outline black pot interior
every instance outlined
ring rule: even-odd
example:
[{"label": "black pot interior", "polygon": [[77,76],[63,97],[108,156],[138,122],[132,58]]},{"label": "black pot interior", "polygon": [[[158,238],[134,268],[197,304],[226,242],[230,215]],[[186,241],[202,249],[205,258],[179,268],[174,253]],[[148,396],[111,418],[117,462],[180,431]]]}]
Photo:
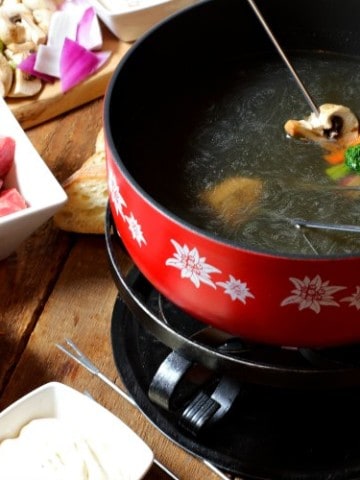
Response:
[{"label": "black pot interior", "polygon": [[[151,198],[179,217],[192,223],[188,213],[192,193],[199,185],[189,182],[185,195],[182,179],[189,176],[189,169],[184,172],[183,159],[191,154],[195,157],[199,154],[187,140],[200,121],[204,112],[209,110],[209,98],[213,105],[243,80],[249,86],[258,74],[254,65],[261,65],[264,58],[273,59],[277,66],[273,82],[280,80],[293,93],[283,117],[274,120],[279,135],[283,135],[283,125],[288,118],[302,118],[310,113],[309,108],[246,0],[211,0],[201,2],[163,23],[137,42],[114,74],[106,96],[105,123],[107,134],[117,153],[119,164]],[[296,63],[298,56],[314,51],[321,61],[321,52],[355,56],[360,55],[360,29],[358,19],[360,8],[359,0],[303,0],[299,7],[286,0],[258,0],[257,4],[288,56]],[[315,94],[317,103],[343,103],[344,95],[340,84],[329,86],[319,83],[316,74],[303,79],[306,86]],[[232,169],[231,161],[228,165],[221,164],[221,156],[227,140],[215,133],[211,140],[216,146],[214,156],[218,155],[219,161],[214,163],[209,159],[209,164],[199,168],[196,182],[210,183],[211,170]],[[235,137],[247,120],[239,113],[238,122],[231,122]],[[266,101],[270,112],[277,103],[278,98],[270,93]],[[358,88],[354,87],[354,91],[347,94],[350,103],[357,95]],[[236,70],[241,63],[242,74]],[[204,225],[194,223],[200,228]]]}]

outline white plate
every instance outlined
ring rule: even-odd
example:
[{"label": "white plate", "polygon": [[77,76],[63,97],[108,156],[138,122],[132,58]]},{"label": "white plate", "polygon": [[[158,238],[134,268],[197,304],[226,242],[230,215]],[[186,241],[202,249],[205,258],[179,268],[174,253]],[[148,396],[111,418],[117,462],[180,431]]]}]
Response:
[{"label": "white plate", "polygon": [[[20,429],[32,420],[39,418],[57,418],[69,424],[78,431],[85,434],[96,432],[97,437],[109,440],[112,447],[115,461],[120,463],[122,472],[124,472],[123,478],[127,480],[140,480],[147,472],[153,461],[153,453],[146,443],[118,418],[96,402],[85,395],[63,384],[56,382],[51,382],[34,390],[11,405],[0,413],[0,441],[18,436]],[[30,471],[27,479],[4,475],[7,472],[0,472],[0,478],[6,480],[34,480]]]}]

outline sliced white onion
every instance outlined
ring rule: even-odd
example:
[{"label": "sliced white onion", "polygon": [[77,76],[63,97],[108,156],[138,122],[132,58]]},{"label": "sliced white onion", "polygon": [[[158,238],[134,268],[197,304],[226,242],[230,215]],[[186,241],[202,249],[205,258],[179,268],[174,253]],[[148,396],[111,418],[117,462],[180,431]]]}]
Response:
[{"label": "sliced white onion", "polygon": [[85,9],[82,17],[79,22],[77,31],[77,35],[76,39],[78,43],[84,47],[89,50],[96,50],[102,48],[103,41],[101,29],[99,21],[95,11],[92,7]]},{"label": "sliced white onion", "polygon": [[81,19],[81,14],[80,16],[79,11],[75,10],[72,14],[70,11],[57,11],[52,14],[49,27],[47,45],[57,45],[62,47],[65,38],[69,38],[72,40],[76,40],[78,25]]},{"label": "sliced white onion", "polygon": [[58,78],[60,78],[60,60],[61,56],[62,46],[46,45],[40,45],[38,48],[34,67],[36,71]]}]

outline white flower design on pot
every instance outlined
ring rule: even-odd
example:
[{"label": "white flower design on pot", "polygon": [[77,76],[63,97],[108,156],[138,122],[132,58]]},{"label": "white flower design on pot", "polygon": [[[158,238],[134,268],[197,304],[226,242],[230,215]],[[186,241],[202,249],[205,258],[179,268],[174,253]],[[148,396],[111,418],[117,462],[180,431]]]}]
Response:
[{"label": "white flower design on pot", "polygon": [[117,185],[115,177],[112,171],[110,169],[109,174],[109,187],[112,200],[116,210],[116,213],[122,217],[124,221],[125,219],[125,215],[123,209],[127,207],[127,205],[122,195],[121,195],[119,186]]},{"label": "white flower design on pot", "polygon": [[291,291],[292,295],[286,298],[281,302],[281,306],[284,306],[292,304],[298,304],[298,310],[311,309],[316,313],[320,312],[322,306],[339,306],[339,304],[334,300],[333,295],[337,292],[346,288],[342,286],[333,286],[329,285],[329,281],[323,281],[319,275],[316,275],[312,280],[308,277],[306,277],[302,280],[292,277],[288,278],[296,288]]},{"label": "white flower design on pot", "polygon": [[115,176],[112,170],[109,168],[109,187],[111,198],[115,207],[117,215],[120,215],[124,222],[127,224],[133,238],[138,244],[140,246],[147,243],[143,233],[142,228],[140,224],[134,216],[132,212],[128,215],[123,210],[127,208],[127,204],[124,198],[120,192],[120,187],[117,185]]},{"label": "white flower design on pot", "polygon": [[355,306],[354,307],[358,310],[360,310],[360,286],[356,286],[356,291],[350,296],[341,299],[341,302],[349,302],[349,307]]},{"label": "white flower design on pot", "polygon": [[201,283],[206,284],[216,289],[216,285],[211,279],[210,273],[221,273],[221,271],[212,265],[206,263],[206,257],[200,257],[198,250],[194,247],[191,251],[186,244],[182,246],[172,238],[171,242],[176,251],[173,256],[167,259],[165,263],[167,265],[179,269],[181,272],[181,278],[188,279],[199,289]]},{"label": "white flower design on pot", "polygon": [[225,282],[217,282],[217,285],[224,288],[224,293],[230,296],[232,301],[238,300],[245,304],[247,298],[256,298],[250,291],[246,283],[241,281],[242,280],[237,279],[231,275],[229,275],[229,279]]},{"label": "white flower design on pot", "polygon": [[129,229],[132,235],[132,238],[138,242],[136,243],[138,243],[140,247],[142,243],[146,244],[147,243],[144,237],[141,226],[131,212],[130,216],[125,216],[125,220],[128,224]]}]

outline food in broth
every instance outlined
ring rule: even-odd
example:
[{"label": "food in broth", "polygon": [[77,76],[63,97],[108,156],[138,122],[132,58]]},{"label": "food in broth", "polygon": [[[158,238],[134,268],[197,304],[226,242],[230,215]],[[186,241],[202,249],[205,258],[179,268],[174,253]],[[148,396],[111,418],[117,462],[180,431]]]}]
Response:
[{"label": "food in broth", "polygon": [[319,107],[319,114],[311,113],[308,118],[301,120],[288,120],[284,126],[286,133],[293,137],[303,138],[319,142],[326,148],[332,150],[336,143],[346,146],[357,140],[359,136],[359,123],[355,114],[347,107],[341,105],[329,104],[324,104]]},{"label": "food in broth", "polygon": [[227,178],[212,188],[207,190],[202,193],[202,200],[210,205],[212,209],[222,216],[225,222],[229,224],[245,221],[255,214],[258,207],[262,188],[262,181],[257,178],[250,178],[237,176]]},{"label": "food in broth", "polygon": [[[289,137],[284,131],[284,126],[290,118],[306,118],[308,107],[281,60],[272,56],[226,60],[222,68],[199,71],[179,88],[167,104],[152,112],[152,123],[137,116],[133,139],[130,134],[121,142],[131,142],[132,154],[126,166],[135,179],[154,199],[184,220],[218,238],[249,249],[277,254],[314,255],[314,250],[321,255],[353,254],[360,251],[360,234],[329,231],[311,231],[297,230],[291,220],[298,219],[330,223],[357,224],[360,217],[360,175],[345,164],[345,154],[351,143],[358,140],[358,122],[356,116],[360,111],[360,58],[325,52],[292,52],[293,63],[321,108],[321,127],[312,118],[306,120],[312,138]],[[304,134],[304,119],[293,124],[302,128]],[[235,185],[246,184],[243,195]],[[322,135],[323,130],[328,130],[328,137]]]}]

